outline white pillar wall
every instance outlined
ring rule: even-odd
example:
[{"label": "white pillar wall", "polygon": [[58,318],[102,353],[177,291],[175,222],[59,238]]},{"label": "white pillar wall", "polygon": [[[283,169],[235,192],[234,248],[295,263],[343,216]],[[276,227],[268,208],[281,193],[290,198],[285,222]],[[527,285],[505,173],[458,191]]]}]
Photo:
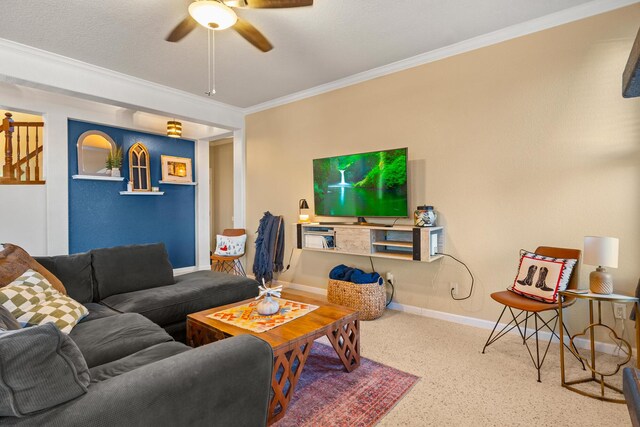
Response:
[{"label": "white pillar wall", "polygon": [[234,131],[233,136],[234,188],[234,215],[233,220],[235,228],[247,228],[246,219],[246,147],[245,128]]},{"label": "white pillar wall", "polygon": [[209,138],[198,140],[195,145],[196,182],[199,184],[196,187],[196,265],[198,269],[210,269],[210,257],[209,253],[211,246],[210,215],[210,184],[209,175],[210,173]]},{"label": "white pillar wall", "polygon": [[65,114],[52,112],[44,115],[44,144],[44,177],[46,181],[46,254],[69,254],[69,222],[68,187],[68,119]]}]

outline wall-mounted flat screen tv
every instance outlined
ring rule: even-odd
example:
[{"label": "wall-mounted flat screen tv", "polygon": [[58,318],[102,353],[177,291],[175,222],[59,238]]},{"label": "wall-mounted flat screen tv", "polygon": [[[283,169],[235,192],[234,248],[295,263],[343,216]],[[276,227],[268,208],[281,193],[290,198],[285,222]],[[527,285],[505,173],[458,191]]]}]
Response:
[{"label": "wall-mounted flat screen tv", "polygon": [[407,148],[395,149],[318,159],[313,160],[313,167],[315,214],[319,216],[393,217],[408,217],[407,182]]}]

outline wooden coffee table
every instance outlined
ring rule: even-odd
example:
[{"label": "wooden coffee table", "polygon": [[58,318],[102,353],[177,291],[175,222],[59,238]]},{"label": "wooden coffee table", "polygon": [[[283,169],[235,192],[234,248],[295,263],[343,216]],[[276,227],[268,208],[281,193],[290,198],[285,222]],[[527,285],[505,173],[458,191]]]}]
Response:
[{"label": "wooden coffee table", "polygon": [[207,317],[210,314],[253,301],[252,299],[239,302],[191,314],[187,318],[187,344],[194,347],[203,345],[229,337],[245,334],[251,334],[264,340],[272,346],[274,355],[274,366],[272,380],[273,395],[269,407],[269,425],[284,416],[315,339],[326,335],[347,371],[351,372],[360,365],[359,319],[358,312],[349,308],[317,300],[303,296],[284,292],[281,298],[320,306],[315,310],[294,320],[265,332],[259,333],[244,329]]}]

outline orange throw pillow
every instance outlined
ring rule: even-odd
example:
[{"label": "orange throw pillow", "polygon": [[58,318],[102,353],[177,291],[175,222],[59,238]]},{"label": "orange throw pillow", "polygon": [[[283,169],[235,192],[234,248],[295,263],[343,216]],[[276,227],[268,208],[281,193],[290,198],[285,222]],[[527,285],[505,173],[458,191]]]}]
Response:
[{"label": "orange throw pillow", "polygon": [[0,288],[6,286],[22,275],[26,271],[31,269],[39,273],[48,280],[53,287],[60,292],[66,295],[67,293],[65,288],[61,281],[36,261],[25,251],[21,247],[11,244],[6,243],[1,245],[5,248],[0,253]]}]

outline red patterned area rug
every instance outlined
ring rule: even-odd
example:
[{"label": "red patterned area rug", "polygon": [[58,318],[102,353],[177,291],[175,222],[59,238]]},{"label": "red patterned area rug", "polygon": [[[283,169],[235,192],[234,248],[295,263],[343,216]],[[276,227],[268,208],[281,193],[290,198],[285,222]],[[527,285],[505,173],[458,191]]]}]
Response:
[{"label": "red patterned area rug", "polygon": [[285,417],[272,426],[277,427],[300,427],[305,426],[342,427],[353,426],[364,427],[373,426],[395,406],[420,378],[411,374],[386,366],[365,358],[361,358],[361,366],[348,374],[332,347],[315,342],[308,358]]}]

